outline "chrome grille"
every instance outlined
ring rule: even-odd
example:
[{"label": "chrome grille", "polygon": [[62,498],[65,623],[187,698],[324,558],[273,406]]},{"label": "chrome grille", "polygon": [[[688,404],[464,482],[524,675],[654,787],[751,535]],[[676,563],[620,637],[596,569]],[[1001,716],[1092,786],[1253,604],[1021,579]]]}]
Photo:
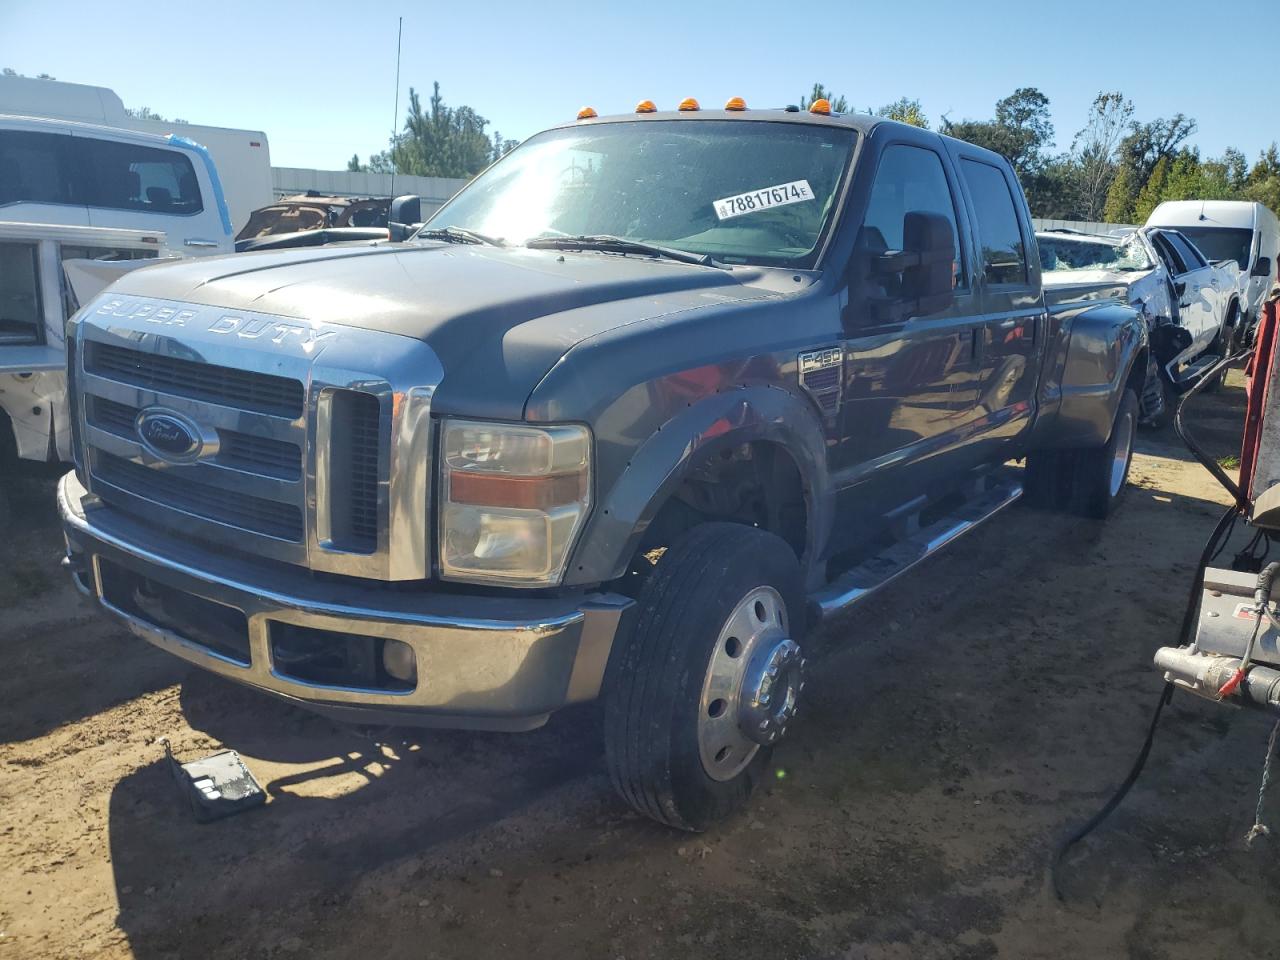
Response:
[{"label": "chrome grille", "polygon": [[141,388],[292,419],[301,416],[305,397],[303,384],[299,380],[199,362],[172,356],[145,353],[111,344],[91,343],[85,354],[85,371]]},{"label": "chrome grille", "polygon": [[[213,462],[231,467],[289,480],[297,480],[301,478],[302,450],[295,444],[252,435],[229,429],[219,429],[220,444],[218,453]],[[129,438],[136,437],[135,424],[140,408],[103,397],[91,397],[87,413],[89,424]]]},{"label": "chrome grille", "polygon": [[350,390],[336,390],[330,402],[330,505],[333,543],[337,548],[371,554],[377,547],[378,523],[378,478],[380,439],[380,404],[374,395]]},{"label": "chrome grille", "polygon": [[[333,574],[394,581],[422,579],[430,575],[431,399],[444,374],[435,353],[422,341],[386,333],[253,312],[106,293],[83,310],[76,320],[75,379],[79,392],[77,441],[89,491],[155,528],[184,538]],[[174,456],[143,442],[135,424],[146,413],[169,417],[183,431],[199,433],[190,452]]]},{"label": "chrome grille", "polygon": [[103,498],[130,512],[146,513],[132,497],[138,497],[194,516],[283,540],[300,543],[304,538],[302,511],[296,506],[223,489],[197,481],[175,469],[156,469],[98,450],[92,456],[92,471],[99,480],[131,496],[117,500],[109,490],[101,490]]}]

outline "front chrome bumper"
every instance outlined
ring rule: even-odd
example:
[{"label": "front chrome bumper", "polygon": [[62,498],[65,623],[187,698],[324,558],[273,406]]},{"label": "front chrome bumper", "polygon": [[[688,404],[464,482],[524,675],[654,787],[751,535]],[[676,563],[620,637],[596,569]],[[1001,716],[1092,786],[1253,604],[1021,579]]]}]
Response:
[{"label": "front chrome bumper", "polygon": [[[524,730],[541,726],[555,709],[598,697],[613,640],[633,606],[631,599],[611,593],[554,598],[511,598],[397,590],[350,580],[319,580],[304,570],[215,552],[164,535],[101,503],[70,473],[59,482],[58,501],[71,569],[78,586],[137,634],[158,647],[206,669],[345,720],[478,729]],[[284,674],[273,661],[272,630],[284,625],[346,635],[400,640],[413,648],[417,664],[417,684],[406,690],[370,689],[307,682]],[[241,611],[247,623],[247,663],[232,658],[122,608],[104,589],[104,562],[173,591]]]}]

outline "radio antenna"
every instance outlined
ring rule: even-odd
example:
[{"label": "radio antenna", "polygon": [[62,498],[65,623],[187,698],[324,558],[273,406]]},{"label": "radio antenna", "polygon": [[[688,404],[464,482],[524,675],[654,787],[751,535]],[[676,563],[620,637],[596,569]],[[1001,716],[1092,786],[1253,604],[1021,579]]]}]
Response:
[{"label": "radio antenna", "polygon": [[397,43],[396,70],[393,125],[391,131],[391,149],[392,153],[391,160],[391,199],[395,198],[395,173],[394,150],[399,118],[398,107],[401,55],[401,45],[403,21],[402,15],[398,22]]}]

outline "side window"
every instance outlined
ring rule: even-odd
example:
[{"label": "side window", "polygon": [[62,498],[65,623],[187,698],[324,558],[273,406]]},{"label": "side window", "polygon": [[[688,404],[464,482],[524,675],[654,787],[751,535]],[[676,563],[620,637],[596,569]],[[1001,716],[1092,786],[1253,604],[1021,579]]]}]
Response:
[{"label": "side window", "polygon": [[62,176],[59,145],[71,138],[62,135],[12,130],[0,130],[0,205],[24,202],[61,203],[73,202],[67,194],[67,186]]},{"label": "side window", "polygon": [[858,242],[859,252],[874,254],[903,248],[904,217],[908,212],[921,211],[942,214],[950,221],[955,242],[953,265],[954,286],[967,287],[962,258],[954,202],[941,160],[933,150],[897,143],[887,147],[882,155]]},{"label": "side window", "polygon": [[1186,273],[1190,269],[1183,259],[1182,255],[1174,246],[1168,233],[1161,232],[1154,234],[1155,243],[1165,262],[1166,268],[1175,275]]},{"label": "side window", "polygon": [[1169,232],[1168,237],[1170,242],[1178,252],[1182,260],[1186,266],[1186,270],[1194,270],[1208,265],[1199,250],[1183,234],[1176,232]]},{"label": "side window", "polygon": [[75,137],[73,152],[76,162],[77,184],[80,188],[79,202],[95,207],[187,215],[198,213],[204,208],[195,172],[189,158],[180,152],[122,142]]},{"label": "side window", "polygon": [[982,257],[988,284],[1025,284],[1027,280],[1027,265],[1025,247],[1010,187],[1002,171],[995,166],[965,158],[960,163],[963,176],[973,202],[982,250]]},{"label": "side window", "polygon": [[14,345],[35,345],[43,342],[43,327],[39,291],[37,245],[33,243],[0,242],[0,347]]}]

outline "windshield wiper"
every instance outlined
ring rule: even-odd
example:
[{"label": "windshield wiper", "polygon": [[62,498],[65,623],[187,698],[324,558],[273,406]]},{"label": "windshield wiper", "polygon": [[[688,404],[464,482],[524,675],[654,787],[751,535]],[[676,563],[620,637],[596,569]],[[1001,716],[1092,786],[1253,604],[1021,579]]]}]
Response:
[{"label": "windshield wiper", "polygon": [[680,262],[712,267],[725,268],[710,256],[611,235],[582,235],[533,238],[526,243],[527,248],[534,249],[587,250],[624,253],[635,253],[664,258]]},{"label": "windshield wiper", "polygon": [[498,238],[494,238],[463,227],[448,226],[442,228],[424,229],[415,234],[415,238],[431,239],[454,243],[486,244],[501,247],[506,245],[504,241]]}]

